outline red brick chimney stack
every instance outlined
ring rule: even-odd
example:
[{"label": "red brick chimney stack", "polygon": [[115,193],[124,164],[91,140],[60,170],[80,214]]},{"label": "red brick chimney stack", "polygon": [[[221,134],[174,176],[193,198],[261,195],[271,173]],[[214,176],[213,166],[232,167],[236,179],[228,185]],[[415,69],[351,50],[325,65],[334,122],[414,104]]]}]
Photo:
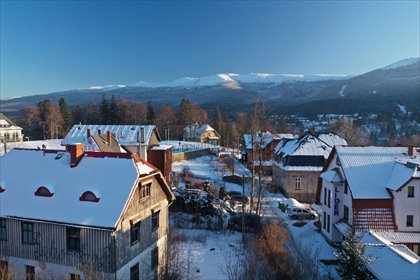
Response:
[{"label": "red brick chimney stack", "polygon": [[84,153],[84,145],[81,143],[77,143],[75,144],[71,144],[67,146],[67,151],[70,152],[70,166],[73,167],[77,166],[78,163],[82,157]]},{"label": "red brick chimney stack", "polygon": [[90,138],[92,134],[91,131],[91,130],[89,127],[87,130],[87,138]]},{"label": "red brick chimney stack", "polygon": [[414,153],[414,148],[411,144],[409,147],[408,145],[408,153],[407,151],[408,156],[413,157]]},{"label": "red brick chimney stack", "polygon": [[107,139],[108,145],[111,145],[112,138],[111,135],[111,131],[107,131]]}]

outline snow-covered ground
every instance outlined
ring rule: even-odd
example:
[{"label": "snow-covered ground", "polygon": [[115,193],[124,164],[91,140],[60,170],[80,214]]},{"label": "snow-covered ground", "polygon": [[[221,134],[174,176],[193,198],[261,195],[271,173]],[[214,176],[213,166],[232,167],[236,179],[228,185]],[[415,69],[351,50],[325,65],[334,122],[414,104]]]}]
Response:
[{"label": "snow-covered ground", "polygon": [[[242,186],[235,184],[222,181],[223,176],[232,175],[232,172],[228,169],[226,165],[219,161],[218,157],[211,155],[193,159],[176,162],[172,163],[172,169],[175,174],[181,174],[185,168],[191,172],[193,177],[202,180],[208,180],[217,190],[223,183],[225,186],[227,191],[238,191],[242,192]],[[241,176],[249,177],[251,175],[249,170],[241,164],[235,159],[235,174]],[[249,183],[247,183],[245,187],[245,191],[246,195],[249,195]],[[180,185],[184,183],[181,179]]]},{"label": "snow-covered ground", "polygon": [[237,258],[234,256],[240,252],[241,244],[241,235],[239,232],[227,231],[218,231],[182,229],[172,229],[175,235],[183,235],[185,239],[179,243],[179,247],[181,255],[184,261],[183,263],[184,271],[183,279],[227,279],[226,268],[226,262]]},{"label": "snow-covered ground", "polygon": [[[264,219],[280,218],[291,234],[292,240],[288,246],[293,255],[298,259],[305,255],[309,255],[313,261],[313,265],[317,266],[324,277],[328,275],[334,278],[339,278],[335,270],[335,266],[327,266],[320,262],[320,260],[334,260],[334,249],[330,246],[319,232],[314,224],[315,220],[306,220],[304,226],[294,226],[297,221],[290,218],[278,208],[278,201],[287,201],[282,194],[265,191],[263,195],[262,210]],[[190,274],[190,279],[227,279],[225,272],[226,267],[224,259],[224,255],[228,255],[232,258],[241,244],[240,233],[231,233],[210,231],[186,230],[182,230],[190,238],[181,244],[182,249],[186,256],[192,256],[194,267],[201,272],[194,274]],[[222,175],[227,175],[227,167],[215,156],[205,156],[190,160],[177,162],[173,163],[173,171],[180,174],[184,168],[188,168],[194,177],[210,181],[218,189],[221,184],[224,183],[228,191],[242,191],[242,186],[231,183],[226,183],[222,181]],[[236,162],[236,173],[250,175],[248,170],[240,163]],[[205,243],[194,241],[196,235],[201,234],[208,236]],[[249,195],[250,183],[247,183],[245,187],[246,195]],[[271,181],[267,178],[265,178],[267,182]],[[210,248],[216,249],[210,252]],[[180,185],[184,183],[181,180]]]},{"label": "snow-covered ground", "polygon": [[[6,151],[10,151],[14,148],[32,148],[36,149],[39,147],[41,150],[43,145],[45,145],[47,149],[51,149],[64,150],[64,146],[61,146],[61,141],[64,139],[54,139],[50,140],[45,140],[29,141],[25,141],[21,143],[19,142],[10,142],[6,143]],[[0,146],[0,156],[4,154],[5,152],[5,147],[3,143]]]}]

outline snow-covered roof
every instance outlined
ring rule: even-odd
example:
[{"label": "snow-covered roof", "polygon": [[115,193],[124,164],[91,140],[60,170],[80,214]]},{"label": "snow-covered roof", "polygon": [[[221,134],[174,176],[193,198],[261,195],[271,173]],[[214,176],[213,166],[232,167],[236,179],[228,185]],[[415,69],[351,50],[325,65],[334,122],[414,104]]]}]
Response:
[{"label": "snow-covered roof", "polygon": [[336,149],[341,166],[354,198],[391,198],[386,188],[396,190],[411,178],[418,175],[416,170],[419,163],[419,158],[410,159],[407,155],[407,147],[377,147],[373,146],[363,147],[355,147],[337,146]]},{"label": "snow-covered roof", "polygon": [[[294,135],[285,133],[279,134],[273,134],[269,132],[261,132],[259,133],[254,134],[254,140],[253,138],[254,146],[255,147],[260,147],[263,149],[265,149],[267,145],[268,145],[274,140],[288,139],[292,139]],[[244,134],[243,136],[246,149],[252,149],[252,134]]]},{"label": "snow-covered roof", "polygon": [[332,169],[322,173],[320,176],[321,178],[333,183],[343,182],[343,179],[341,175],[338,170],[336,170]]},{"label": "snow-covered roof", "polygon": [[273,164],[282,169],[286,171],[300,171],[317,172],[321,172],[323,168],[322,166],[295,166],[285,165],[282,163],[278,163],[277,161],[273,161]]},{"label": "snow-covered roof", "polygon": [[[185,127],[184,130],[184,134],[186,138],[200,138],[205,132],[212,131],[216,132],[217,136],[218,135],[217,131],[207,124],[197,124],[197,123]],[[214,139],[219,139],[217,138],[211,138]]]},{"label": "snow-covered roof", "polygon": [[141,128],[144,128],[145,140],[145,145],[149,145],[153,133],[155,133],[160,141],[160,137],[156,131],[156,127],[153,125],[87,125],[75,124],[72,128],[63,141],[62,144],[63,145],[78,143],[84,143],[86,147],[88,138],[87,135],[87,130],[90,128],[92,135],[97,135],[100,129],[102,134],[106,134],[108,130],[113,134],[121,145],[139,145],[141,132]]},{"label": "snow-covered roof", "polygon": [[[0,158],[0,185],[5,191],[0,194],[0,215],[68,223],[80,225],[113,228],[116,224],[132,191],[139,176],[156,172],[150,165],[128,154],[118,153],[87,152],[76,167],[70,168],[70,154],[62,151],[24,150],[14,149]],[[81,201],[78,198],[86,191],[91,191],[100,199],[98,203]],[[52,197],[46,197],[34,196],[35,191],[41,186],[45,186],[54,193]]]},{"label": "snow-covered roof", "polygon": [[379,279],[420,279],[420,261],[419,257],[406,247],[403,245],[389,243],[374,232],[371,231],[364,235],[361,242],[367,245],[365,252],[365,255],[372,259],[371,263],[367,264],[367,268]]},{"label": "snow-covered roof", "polygon": [[375,234],[393,243],[405,243],[403,244],[410,243],[420,243],[420,232],[411,232],[391,231],[375,231]]},{"label": "snow-covered roof", "polygon": [[283,156],[299,155],[300,156],[322,156],[326,159],[329,155],[332,149],[336,145],[347,145],[347,141],[337,135],[331,133],[327,134],[321,134],[317,136],[310,133],[308,133],[301,137],[284,141],[278,144],[275,149],[275,154],[283,154]]}]

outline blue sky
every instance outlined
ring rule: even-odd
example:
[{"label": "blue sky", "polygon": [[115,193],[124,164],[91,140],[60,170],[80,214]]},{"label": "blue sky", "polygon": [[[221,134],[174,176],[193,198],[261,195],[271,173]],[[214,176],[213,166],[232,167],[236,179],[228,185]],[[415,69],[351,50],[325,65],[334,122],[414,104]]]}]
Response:
[{"label": "blue sky", "polygon": [[222,72],[245,73],[255,72],[272,73],[300,73],[359,74],[387,65],[404,58],[419,56],[420,42],[420,1],[373,1],[369,2],[321,1],[276,2],[228,1],[168,1],[164,2],[110,1],[55,1],[23,2],[1,1],[0,74],[1,98],[38,94],[97,85],[120,84],[132,84],[140,81],[165,82],[184,76],[204,76]]}]

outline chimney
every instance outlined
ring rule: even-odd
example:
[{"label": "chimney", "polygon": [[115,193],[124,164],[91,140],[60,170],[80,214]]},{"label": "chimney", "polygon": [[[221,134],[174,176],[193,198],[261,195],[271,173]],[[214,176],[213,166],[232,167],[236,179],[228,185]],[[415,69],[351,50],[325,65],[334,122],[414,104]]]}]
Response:
[{"label": "chimney", "polygon": [[87,130],[87,138],[90,138],[92,134],[91,131],[91,130],[89,127]]},{"label": "chimney", "polygon": [[111,145],[112,138],[111,135],[111,131],[107,131],[107,139],[108,145]]},{"label": "chimney", "polygon": [[138,149],[140,150],[138,152],[140,157],[147,161],[147,148],[145,144],[145,138],[144,131],[144,127],[141,127],[141,130]]},{"label": "chimney", "polygon": [[98,129],[98,135],[101,135],[102,134],[102,130],[100,129]]},{"label": "chimney", "polygon": [[301,137],[304,135],[304,129],[301,128],[301,130],[300,128],[298,134],[300,138]]},{"label": "chimney", "polygon": [[83,157],[84,151],[84,145],[81,143],[77,143],[75,144],[71,144],[67,146],[67,150],[70,154],[70,166],[73,167],[77,166],[77,165],[82,157]]},{"label": "chimney", "polygon": [[141,133],[140,137],[141,141],[141,144],[144,144],[145,142],[145,136],[144,127],[141,127]]},{"label": "chimney", "polygon": [[408,148],[407,153],[409,157],[413,157],[414,153],[414,149],[412,145],[408,146]]}]

